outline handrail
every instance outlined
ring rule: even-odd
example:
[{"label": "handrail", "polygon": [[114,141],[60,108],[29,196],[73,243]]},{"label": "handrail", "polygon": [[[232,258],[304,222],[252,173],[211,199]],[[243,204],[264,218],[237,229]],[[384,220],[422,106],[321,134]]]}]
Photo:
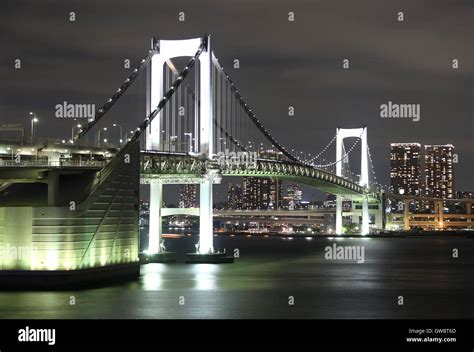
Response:
[{"label": "handrail", "polygon": [[0,168],[3,167],[19,168],[20,167],[46,167],[50,168],[52,167],[56,168],[69,167],[95,167],[100,168],[104,167],[107,163],[107,161],[92,161],[88,160],[82,161],[52,161],[32,160],[16,162],[15,160],[0,160]]}]

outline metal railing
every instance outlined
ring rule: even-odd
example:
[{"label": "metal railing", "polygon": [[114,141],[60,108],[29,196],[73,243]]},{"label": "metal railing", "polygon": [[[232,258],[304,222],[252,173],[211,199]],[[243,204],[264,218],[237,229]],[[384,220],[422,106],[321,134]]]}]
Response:
[{"label": "metal railing", "polygon": [[101,168],[105,166],[109,161],[95,161],[86,160],[58,161],[36,160],[17,161],[15,160],[0,160],[0,167],[10,167],[14,168],[25,167],[43,167],[52,168],[75,167],[92,167]]}]

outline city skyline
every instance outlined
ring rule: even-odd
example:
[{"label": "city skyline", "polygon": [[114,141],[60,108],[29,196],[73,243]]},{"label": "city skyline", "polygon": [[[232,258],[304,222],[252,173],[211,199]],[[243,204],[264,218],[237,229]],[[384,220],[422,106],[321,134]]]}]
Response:
[{"label": "city skyline", "polygon": [[[348,344],[394,343],[399,347],[460,347],[474,337],[461,322],[474,318],[474,178],[474,59],[472,47],[472,0],[381,1],[377,0],[226,0],[113,0],[19,0],[0,3],[0,76],[0,323],[4,323],[0,348],[53,348],[95,342],[161,346],[179,331],[177,344],[218,342],[247,341]],[[224,320],[249,321],[263,318],[270,334],[260,328],[231,331]],[[113,337],[94,326],[109,320]],[[183,329],[180,321],[189,319],[201,329]],[[288,328],[270,322],[279,319],[291,322]],[[305,320],[305,328],[291,323]]]},{"label": "city skyline", "polygon": [[[395,139],[400,142],[417,140],[422,144],[454,144],[460,159],[456,167],[457,190],[472,189],[472,164],[468,160],[474,160],[472,144],[472,95],[465,83],[472,81],[472,62],[468,42],[468,26],[452,25],[470,21],[461,1],[459,7],[449,7],[441,2],[428,10],[408,1],[383,9],[376,1],[367,1],[363,4],[379,10],[378,17],[357,22],[363,36],[352,30],[356,22],[346,21],[349,12],[355,19],[363,16],[362,5],[346,5],[343,11],[328,3],[316,12],[307,10],[303,2],[287,3],[281,0],[265,11],[278,23],[279,18],[283,25],[267,25],[266,32],[254,34],[262,4],[257,2],[252,10],[235,7],[236,11],[245,16],[247,25],[238,41],[233,32],[232,19],[220,13],[211,24],[204,19],[206,15],[191,3],[179,2],[167,7],[167,14],[155,13],[156,21],[140,21],[131,28],[127,23],[114,23],[114,15],[127,8],[126,2],[117,1],[118,6],[101,12],[99,28],[87,4],[76,2],[58,5],[57,13],[47,14],[36,3],[25,1],[2,12],[5,34],[17,39],[3,44],[11,49],[3,55],[2,74],[5,78],[1,93],[4,100],[1,111],[2,123],[23,123],[28,132],[30,111],[37,113],[40,121],[34,127],[39,136],[51,135],[69,139],[72,123],[66,119],[58,120],[54,115],[54,107],[62,101],[101,104],[131,70],[123,67],[124,60],[129,59],[132,67],[147,49],[152,35],[162,38],[193,37],[198,32],[210,32],[218,48],[221,63],[232,72],[232,76],[262,121],[284,144],[309,153],[321,150],[337,126],[350,127],[367,124],[375,166],[381,183],[389,184],[389,143]],[[389,101],[404,103],[417,103],[421,105],[421,119],[417,122],[405,119],[382,119],[379,107]],[[292,37],[311,32],[325,26],[337,26],[349,40],[339,36],[306,36],[308,42],[291,41]],[[408,39],[413,30],[418,30],[418,38],[424,38],[423,51]],[[445,22],[435,28],[428,24],[441,13],[446,13]],[[14,24],[20,14],[32,27],[15,28]],[[132,17],[147,17],[149,13],[136,9],[126,12]],[[406,11],[406,22],[397,22],[396,13],[400,7]],[[74,9],[77,13],[77,23],[69,23],[67,15]],[[61,35],[52,35],[50,29],[64,26]],[[289,23],[286,17],[291,9],[295,14],[295,22]],[[177,15],[183,9],[188,18],[180,23]],[[15,58],[22,59],[22,69],[14,69]],[[117,28],[122,28],[122,36],[118,42],[114,34]],[[366,52],[356,49],[350,42],[372,50]],[[275,101],[270,98],[277,90],[282,99]],[[254,84],[251,77],[256,74],[260,76],[259,84]],[[439,32],[451,39],[438,42]],[[344,58],[349,58],[349,69],[342,68]],[[232,68],[235,59],[241,60],[239,69]],[[460,61],[457,70],[452,67],[452,59]],[[287,43],[289,51],[279,47],[281,42]],[[377,26],[377,34],[369,33],[372,26]],[[288,116],[289,106],[294,107],[294,115]],[[30,31],[40,20],[42,25],[34,31]],[[287,125],[294,125],[291,133],[287,133]],[[100,31],[100,36],[83,36]],[[310,189],[305,193],[311,198],[314,191]],[[125,121],[118,120],[127,131]],[[269,31],[274,31],[271,36],[264,35]],[[426,79],[425,71],[431,72]]]},{"label": "city skyline", "polygon": [[[401,143],[390,143],[391,151],[390,181],[385,190],[390,190],[395,194],[401,194],[417,196],[434,196],[439,199],[438,193],[427,186],[428,170],[426,165],[428,156],[425,148],[449,146],[452,147],[450,158],[451,173],[454,168],[453,160],[454,154],[454,146],[450,145],[424,145],[422,149],[422,144],[415,142],[405,142]],[[280,189],[285,184],[287,185],[285,193],[281,192],[280,207],[289,200],[294,198],[291,188],[294,187],[299,193],[298,200],[304,200],[309,202],[322,200],[327,196],[321,195],[313,198],[303,197],[300,188],[309,189],[310,187],[287,181],[281,182]],[[265,186],[259,178],[249,178],[250,180],[243,179],[238,181],[229,181],[227,184],[227,191],[226,198],[231,205],[229,192],[233,192],[236,186],[240,185],[244,191],[246,182],[251,189]],[[460,189],[451,186],[449,192],[444,198],[455,198],[457,193],[464,193],[473,191]],[[443,173],[439,174],[440,170],[439,160],[432,162],[432,167],[437,169],[438,178],[442,177]],[[247,209],[268,207],[268,205],[264,206],[250,205],[249,200],[247,201]],[[251,187],[249,181],[255,183],[254,187]],[[453,185],[455,176],[451,174]],[[245,199],[245,192],[242,192],[242,198]],[[273,182],[269,179],[262,179],[268,182]],[[251,195],[247,193],[247,198],[250,199]],[[222,204],[222,198],[217,202]],[[245,201],[242,200],[245,209]],[[416,156],[411,160],[413,154]],[[421,166],[426,166],[423,170]]]}]

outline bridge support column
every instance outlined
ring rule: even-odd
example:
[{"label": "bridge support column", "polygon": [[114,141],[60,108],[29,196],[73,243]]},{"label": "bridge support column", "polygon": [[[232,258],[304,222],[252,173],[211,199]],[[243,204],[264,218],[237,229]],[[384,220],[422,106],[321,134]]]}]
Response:
[{"label": "bridge support column", "polygon": [[47,181],[48,191],[48,206],[52,206],[57,205],[57,204],[59,197],[59,172],[55,170],[50,170],[48,173]]},{"label": "bridge support column", "polygon": [[364,235],[368,235],[370,232],[369,226],[370,220],[369,216],[368,203],[368,199],[367,195],[363,195],[362,206],[362,229],[361,234]]},{"label": "bridge support column", "polygon": [[225,252],[214,252],[213,241],[213,180],[212,175],[208,174],[205,180],[200,185],[200,223],[199,246],[196,252],[186,254],[185,263],[209,263],[213,264],[224,263],[233,263],[234,260],[232,256],[227,256]]},{"label": "bridge support column", "polygon": [[466,213],[468,216],[466,220],[468,224],[468,228],[471,228],[473,220],[470,218],[470,216],[472,213],[472,202],[467,202],[466,205]]},{"label": "bridge support column", "polygon": [[438,227],[441,231],[444,227],[444,206],[442,201],[438,201],[437,203],[438,219]]},{"label": "bridge support column", "polygon": [[[210,36],[205,37],[206,42],[206,46],[199,58],[200,62],[200,122],[200,153],[210,159],[213,157],[213,140],[214,136],[213,129],[213,105],[212,82],[211,70],[212,66],[212,56]],[[213,216],[212,212],[213,208],[213,180],[212,175],[208,173],[204,181],[200,185],[200,227],[199,254],[211,254],[214,252],[213,243]]]},{"label": "bridge support column", "polygon": [[410,202],[409,200],[404,200],[404,209],[403,207],[404,213],[404,230],[406,231],[410,230],[409,214],[409,210]]},{"label": "bridge support column", "polygon": [[213,245],[213,197],[213,187],[212,180],[207,179],[202,183],[200,185],[200,223],[199,246],[199,253],[204,254],[210,254],[214,252]]},{"label": "bridge support column", "polygon": [[149,254],[155,254],[161,252],[160,246],[162,234],[162,217],[161,212],[162,204],[163,184],[158,183],[156,184],[150,184],[150,203],[149,226],[149,245],[148,250]]},{"label": "bridge support column", "polygon": [[149,244],[148,251],[145,253],[144,262],[149,263],[164,263],[176,261],[176,253],[174,252],[167,251],[162,242],[162,221],[163,183],[157,183],[155,184],[150,184],[150,198],[149,231]]},{"label": "bridge support column", "polygon": [[337,195],[336,198],[336,218],[335,231],[337,235],[341,235],[343,234],[342,227],[342,197],[339,195]]}]

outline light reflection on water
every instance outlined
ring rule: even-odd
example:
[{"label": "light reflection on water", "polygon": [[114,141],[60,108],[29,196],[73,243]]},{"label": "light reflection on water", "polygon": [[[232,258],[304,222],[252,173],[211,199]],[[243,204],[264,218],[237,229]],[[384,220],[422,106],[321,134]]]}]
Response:
[{"label": "light reflection on water", "polygon": [[142,284],[144,290],[159,290],[163,288],[162,286],[163,282],[162,275],[167,269],[166,264],[157,263],[155,264],[150,264],[142,267],[141,272],[142,270]]},{"label": "light reflection on water", "polygon": [[[183,264],[184,254],[192,250],[197,239],[195,236],[167,240],[167,249],[178,253],[178,263],[142,265],[142,275],[137,281],[108,287],[64,292],[0,292],[0,318],[376,318],[474,318],[474,282],[472,278],[474,271],[474,241],[470,239],[431,239],[315,238],[295,237],[290,241],[271,237],[219,236],[215,239],[215,248],[226,248],[229,253],[238,248],[241,256],[232,264]],[[365,246],[366,261],[362,264],[325,260],[325,247],[332,243]],[[399,309],[393,299],[402,293],[409,294],[407,309]],[[454,245],[463,255],[454,261],[451,255]],[[290,294],[296,298],[296,305],[288,309],[287,299]],[[177,302],[180,296],[186,296],[186,306],[180,307]],[[74,294],[77,304],[71,307],[69,299]]]},{"label": "light reflection on water", "polygon": [[201,290],[211,290],[216,289],[216,278],[219,274],[221,268],[219,265],[207,264],[201,264],[199,265],[194,265],[193,267],[195,286],[196,289]]},{"label": "light reflection on water", "polygon": [[165,290],[169,287],[165,285],[167,278],[173,275],[173,271],[179,268],[184,273],[181,278],[182,283],[192,283],[189,285],[183,285],[187,287],[198,290],[213,290],[218,288],[216,283],[221,269],[220,265],[205,264],[181,265],[171,264],[153,263],[141,267],[141,283],[143,290]]}]

